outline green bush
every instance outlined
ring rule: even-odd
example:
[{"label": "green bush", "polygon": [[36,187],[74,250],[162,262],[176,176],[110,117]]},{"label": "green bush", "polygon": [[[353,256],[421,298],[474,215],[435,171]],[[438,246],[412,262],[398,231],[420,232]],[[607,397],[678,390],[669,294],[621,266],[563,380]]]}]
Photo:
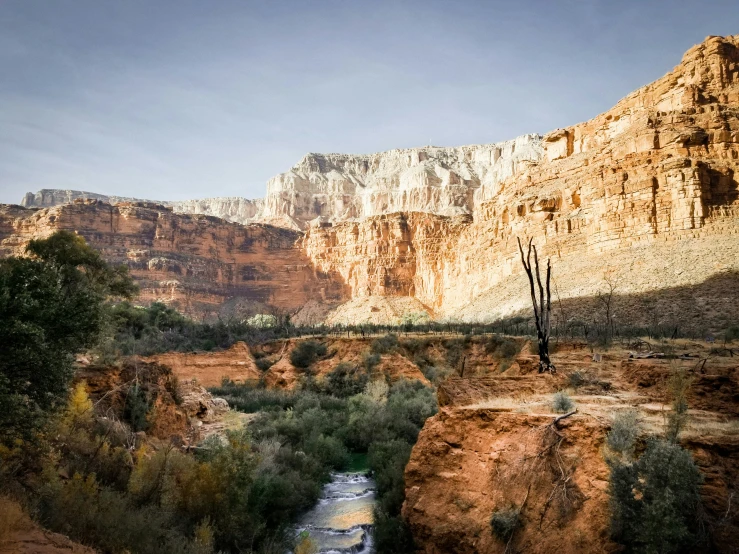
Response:
[{"label": "green bush", "polygon": [[125,403],[124,412],[124,418],[131,426],[134,431],[147,431],[149,424],[147,417],[150,409],[150,403],[145,392],[138,383],[134,383],[128,390]]},{"label": "green bush", "polygon": [[728,328],[724,333],[724,342],[729,343],[739,339],[739,325],[735,325]]},{"label": "green bush", "polygon": [[690,454],[678,445],[665,440],[652,440],[639,460],[632,464],[610,459],[611,471],[609,487],[611,512],[611,528],[613,537],[633,551],[663,553],[684,551],[697,543],[697,515],[700,502],[699,489],[702,477]]},{"label": "green bush", "polygon": [[639,426],[637,417],[637,413],[634,409],[619,413],[615,417],[611,429],[606,438],[606,443],[610,449],[621,454],[627,454],[633,451],[639,432]]},{"label": "green bush", "polygon": [[459,369],[464,352],[465,345],[468,341],[467,337],[464,339],[445,339],[442,343],[446,351],[446,360],[449,367],[455,370]]},{"label": "green bush", "polygon": [[381,358],[380,354],[367,351],[363,354],[362,359],[362,363],[368,373],[372,373],[376,366],[381,362]]},{"label": "green bush", "polygon": [[261,357],[257,359],[256,358],[255,363],[258,369],[263,372],[267,371],[274,363],[267,358],[265,357]]},{"label": "green bush", "polygon": [[369,379],[368,373],[355,365],[345,362],[341,362],[325,377],[325,385],[328,393],[344,398],[361,393],[364,389]]},{"label": "green bush", "polygon": [[308,340],[306,341],[299,342],[290,354],[290,362],[296,367],[305,369],[315,362],[317,358],[325,355],[327,350],[325,345],[319,343],[313,340]]},{"label": "green bush", "polygon": [[501,359],[513,359],[519,352],[520,348],[518,342],[514,339],[498,335],[492,335],[485,343],[485,349],[487,353],[492,355],[496,358]]},{"label": "green bush", "polygon": [[512,508],[501,509],[494,511],[491,520],[491,525],[493,534],[502,541],[507,542],[511,537],[520,524],[520,512],[518,509],[511,507]]},{"label": "green bush", "polygon": [[562,413],[567,413],[573,410],[575,406],[574,402],[572,400],[566,391],[560,391],[556,393],[555,392],[552,403],[552,407],[555,412]]},{"label": "green bush", "polygon": [[385,354],[390,352],[396,349],[398,345],[398,339],[397,335],[391,333],[380,338],[374,339],[371,344],[370,347],[371,352],[375,354]]}]

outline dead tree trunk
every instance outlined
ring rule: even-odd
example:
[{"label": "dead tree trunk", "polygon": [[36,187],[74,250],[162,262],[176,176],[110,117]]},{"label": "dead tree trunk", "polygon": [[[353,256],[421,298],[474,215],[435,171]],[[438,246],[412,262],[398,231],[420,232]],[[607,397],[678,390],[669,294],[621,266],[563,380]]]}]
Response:
[{"label": "dead tree trunk", "polygon": [[[551,328],[551,295],[550,288],[551,268],[550,259],[547,260],[546,285],[546,294],[541,280],[537,249],[530,238],[528,245],[528,251],[525,256],[519,237],[518,244],[522,263],[527,274],[530,286],[530,292],[535,318],[537,334],[539,361],[539,373],[547,372],[555,373],[556,369],[549,357],[549,343]],[[534,276],[535,271],[539,294],[537,298]],[[532,271],[531,258],[532,249],[534,254],[534,266]]]}]

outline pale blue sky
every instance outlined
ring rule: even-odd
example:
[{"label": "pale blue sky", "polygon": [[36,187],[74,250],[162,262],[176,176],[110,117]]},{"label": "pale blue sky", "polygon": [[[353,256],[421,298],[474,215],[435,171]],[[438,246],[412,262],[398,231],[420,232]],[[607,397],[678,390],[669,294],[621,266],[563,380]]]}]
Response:
[{"label": "pale blue sky", "polygon": [[527,132],[544,132],[591,118],[633,90],[663,75],[679,62],[683,52],[709,35],[739,34],[739,7],[735,1],[458,1],[102,0],[0,0],[0,202],[19,202],[23,193],[43,188],[65,188],[165,200],[231,195],[261,197],[268,178],[289,168],[307,152],[363,153],[428,144],[447,146],[502,141]]}]

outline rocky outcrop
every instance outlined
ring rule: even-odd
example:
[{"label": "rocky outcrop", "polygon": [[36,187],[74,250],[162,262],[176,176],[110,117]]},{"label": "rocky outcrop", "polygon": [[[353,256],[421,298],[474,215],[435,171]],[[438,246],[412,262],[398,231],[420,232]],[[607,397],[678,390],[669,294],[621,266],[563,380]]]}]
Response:
[{"label": "rocky outcrop", "polygon": [[174,375],[184,380],[195,380],[201,385],[207,387],[219,386],[224,378],[237,383],[257,382],[262,376],[248,347],[244,342],[237,342],[228,350],[216,352],[171,352],[155,355],[145,360],[162,364],[171,368]]},{"label": "rocky outcrop", "polygon": [[[569,344],[552,356],[559,371],[556,375],[539,375],[526,353],[520,354],[508,371],[489,371],[478,376],[449,379],[439,387],[440,412],[425,423],[405,470],[406,493],[403,514],[411,529],[419,553],[493,553],[516,552],[549,553],[620,552],[610,538],[609,470],[604,457],[604,439],[617,412],[635,408],[641,425],[640,449],[648,438],[661,435],[665,427],[664,412],[670,410],[666,383],[677,364],[690,372],[695,366],[695,359],[629,360],[626,349],[613,348],[595,360],[586,345]],[[733,504],[739,476],[739,445],[732,416],[739,391],[738,368],[734,357],[713,357],[695,377],[688,394],[689,416],[680,441],[691,453],[704,478],[700,519],[708,538],[694,552],[734,552],[739,536],[739,519]],[[557,414],[552,411],[552,393],[565,387],[574,370],[584,377],[582,385],[570,392],[578,412],[554,424]],[[513,508],[520,511],[519,527],[508,543],[496,537],[490,525],[493,513]],[[709,349],[686,343],[678,353],[707,357]]]},{"label": "rocky outcrop", "polygon": [[13,206],[0,206],[0,255],[20,254],[30,238],[47,236],[57,230],[65,229],[77,231],[110,262],[127,264],[141,288],[140,302],[163,301],[195,316],[213,315],[220,310],[232,313],[272,310],[295,311],[312,298],[331,303],[343,298],[343,286],[339,280],[315,271],[310,261],[295,242],[301,237],[297,232],[265,225],[242,226],[208,216],[176,214],[164,206],[151,204],[118,204],[114,206],[94,200],[86,200],[51,208],[36,210]]},{"label": "rocky outcrop", "polygon": [[19,205],[30,208],[39,207],[51,207],[73,203],[77,200],[98,200],[109,204],[130,203],[146,203],[162,205],[171,208],[173,212],[178,213],[208,215],[220,218],[235,223],[246,224],[256,221],[263,204],[262,199],[250,200],[240,197],[219,197],[179,201],[157,201],[115,196],[111,196],[82,191],[53,189],[43,189],[35,193],[27,193]]},{"label": "rocky outcrop", "polygon": [[263,207],[263,199],[250,200],[242,197],[215,197],[193,200],[188,200],[172,202],[171,205],[173,212],[187,214],[202,214],[217,217],[227,221],[243,224],[247,224],[259,221],[261,212]]}]

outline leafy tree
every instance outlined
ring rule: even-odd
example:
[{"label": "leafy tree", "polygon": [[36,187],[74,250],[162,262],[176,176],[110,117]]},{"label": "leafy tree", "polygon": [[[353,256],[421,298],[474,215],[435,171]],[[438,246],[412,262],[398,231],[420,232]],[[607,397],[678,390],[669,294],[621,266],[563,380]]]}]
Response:
[{"label": "leafy tree", "polygon": [[3,347],[0,363],[0,443],[16,437],[30,437],[49,411],[59,406],[66,395],[73,372],[74,355],[95,344],[102,330],[106,315],[105,299],[110,296],[131,296],[136,290],[125,268],[111,268],[81,237],[62,230],[47,239],[30,241],[27,251],[30,257],[11,257],[0,260],[0,343]]}]

